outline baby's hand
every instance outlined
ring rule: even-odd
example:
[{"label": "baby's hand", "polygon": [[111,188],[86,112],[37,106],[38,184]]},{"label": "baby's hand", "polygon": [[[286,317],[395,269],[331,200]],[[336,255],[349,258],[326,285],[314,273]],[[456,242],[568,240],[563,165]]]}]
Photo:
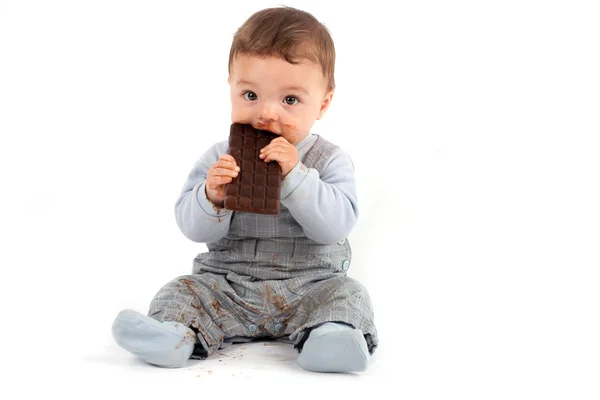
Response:
[{"label": "baby's hand", "polygon": [[277,137],[270,142],[270,144],[261,149],[261,153],[259,157],[266,162],[275,161],[279,164],[282,170],[283,179],[285,178],[290,171],[295,167],[299,160],[298,152],[295,146],[291,144],[283,137]]},{"label": "baby's hand", "polygon": [[225,188],[224,185],[231,182],[233,178],[237,176],[240,169],[236,164],[235,158],[228,154],[224,154],[219,160],[212,165],[208,171],[206,183],[205,185],[207,198],[214,204],[219,207],[224,207]]}]

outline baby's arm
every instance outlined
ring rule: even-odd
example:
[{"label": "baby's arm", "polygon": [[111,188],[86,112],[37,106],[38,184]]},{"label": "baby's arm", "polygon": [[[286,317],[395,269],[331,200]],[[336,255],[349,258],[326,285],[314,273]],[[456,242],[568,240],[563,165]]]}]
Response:
[{"label": "baby's arm", "polygon": [[232,211],[218,207],[208,200],[206,193],[205,184],[209,168],[227,151],[228,142],[224,141],[213,146],[196,162],[186,181],[175,206],[175,214],[178,227],[185,236],[194,242],[209,243],[214,242],[224,237],[228,232],[231,219]]},{"label": "baby's arm", "polygon": [[291,214],[302,227],[307,237],[320,243],[335,244],[345,239],[354,227],[358,216],[356,189],[353,164],[349,156],[340,150],[333,154],[320,175],[316,169],[306,167],[300,161],[282,182],[281,203],[288,208]]}]

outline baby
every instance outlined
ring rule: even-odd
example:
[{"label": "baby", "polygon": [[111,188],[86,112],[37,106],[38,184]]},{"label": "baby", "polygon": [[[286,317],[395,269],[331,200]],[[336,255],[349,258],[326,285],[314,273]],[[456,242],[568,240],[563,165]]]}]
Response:
[{"label": "baby", "polygon": [[323,117],[331,103],[334,91],[335,48],[328,30],[309,13],[288,7],[277,7],[256,12],[240,27],[234,36],[229,59],[229,79],[233,121],[275,133],[277,137],[261,150],[260,158],[266,162],[278,162],[282,172],[279,215],[265,215],[224,209],[224,188],[241,171],[234,158],[228,154],[228,140],[215,144],[194,164],[175,206],[176,221],[183,234],[192,241],[206,243],[209,251],[194,258],[193,274],[179,277],[166,284],[153,299],[147,316],[131,310],[120,311],[113,324],[112,334],[119,345],[148,363],[164,367],[183,367],[190,358],[204,358],[231,344],[259,339],[278,339],[292,343],[299,353],[298,362],[303,369],[319,372],[343,372],[364,371],[377,345],[377,336],[370,297],[362,285],[346,275],[351,262],[351,249],[347,237],[355,225],[358,214],[353,162],[346,153],[320,136],[310,132],[315,121]]}]

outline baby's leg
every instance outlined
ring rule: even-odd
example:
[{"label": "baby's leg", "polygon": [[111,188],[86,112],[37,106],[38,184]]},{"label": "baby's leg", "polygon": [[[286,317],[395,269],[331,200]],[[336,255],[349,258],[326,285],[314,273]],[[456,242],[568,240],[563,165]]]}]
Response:
[{"label": "baby's leg", "polygon": [[369,353],[373,352],[376,346],[377,338],[376,330],[373,321],[373,312],[370,298],[366,289],[360,283],[353,279],[345,276],[340,276],[313,284],[306,292],[295,315],[299,316],[306,315],[306,320],[290,338],[297,341],[296,347],[300,349],[298,363],[304,369],[317,372],[354,372],[363,371],[368,367]]},{"label": "baby's leg", "polygon": [[232,288],[224,275],[204,272],[203,273],[179,277],[171,281],[160,290],[151,302],[148,316],[160,322],[171,321],[178,322],[193,329],[197,334],[199,342],[194,351],[192,358],[205,358],[215,353],[222,345],[225,338],[254,336],[254,332],[247,330],[250,324],[247,320],[249,311],[248,303]]},{"label": "baby's leg", "polygon": [[192,355],[203,358],[208,355],[208,348],[214,352],[219,346],[223,336],[222,332],[215,324],[212,317],[204,308],[208,300],[218,307],[217,299],[223,295],[215,292],[220,285],[216,285],[212,273],[179,277],[166,284],[156,295],[150,305],[148,316],[129,310],[122,311],[114,321],[112,331],[115,339],[119,345],[150,364],[166,367],[183,367]]}]

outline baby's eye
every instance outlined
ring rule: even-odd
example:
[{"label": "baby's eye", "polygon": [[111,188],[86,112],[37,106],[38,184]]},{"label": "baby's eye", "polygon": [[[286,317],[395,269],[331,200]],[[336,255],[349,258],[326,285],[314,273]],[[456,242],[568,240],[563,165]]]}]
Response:
[{"label": "baby's eye", "polygon": [[250,91],[248,91],[244,93],[244,97],[248,100],[250,101],[254,101],[257,100],[257,96],[254,92]]},{"label": "baby's eye", "polygon": [[286,104],[291,105],[297,104],[300,101],[294,96],[286,96],[285,100]]}]

